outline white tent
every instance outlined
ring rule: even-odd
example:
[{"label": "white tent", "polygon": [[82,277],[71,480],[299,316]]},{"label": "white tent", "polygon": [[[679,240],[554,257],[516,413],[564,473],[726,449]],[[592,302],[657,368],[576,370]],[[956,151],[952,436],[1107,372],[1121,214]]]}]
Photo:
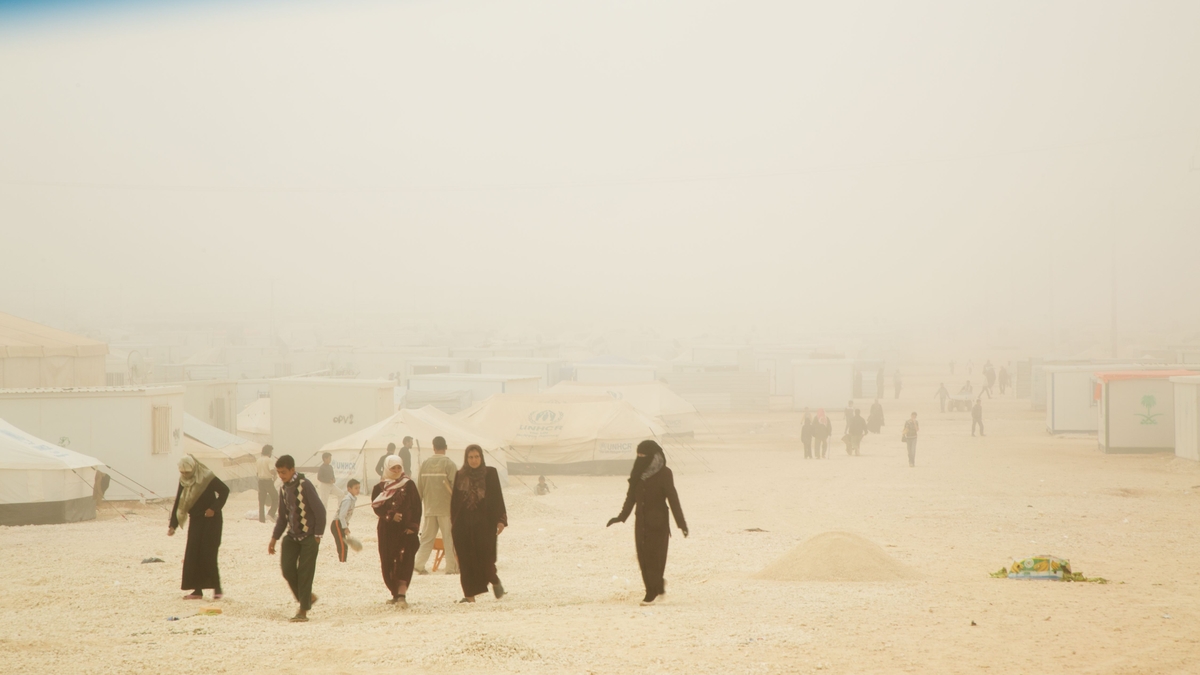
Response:
[{"label": "white tent", "polygon": [[557,384],[546,392],[551,394],[606,395],[614,399],[627,401],[641,414],[658,422],[669,436],[693,436],[698,416],[695,406],[675,393],[665,383],[658,381],[608,384],[565,381]]},{"label": "white tent", "polygon": [[100,460],[45,442],[0,419],[0,526],[73,522],[93,519],[95,515],[94,487],[97,468],[105,466]]},{"label": "white tent", "polygon": [[379,479],[374,470],[379,458],[383,456],[389,443],[394,443],[399,449],[405,436],[412,436],[416,443],[413,449],[413,473],[417,472],[420,460],[432,456],[432,439],[439,435],[447,441],[447,454],[459,465],[466,446],[474,444],[484,448],[486,462],[497,469],[505,483],[508,471],[504,442],[469,429],[458,420],[431,406],[416,410],[404,409],[374,425],[327,444],[321,448],[321,452],[330,452],[338,484],[343,485],[348,478],[357,478],[365,485],[370,485]]},{"label": "white tent", "polygon": [[532,395],[498,394],[454,416],[477,433],[504,440],[507,446],[510,472],[515,475],[558,474],[592,474],[609,475],[627,472],[636,454],[636,446],[640,441],[662,436],[665,429],[640,413],[630,403],[607,396],[546,394]]},{"label": "white tent", "polygon": [[258,442],[269,443],[271,436],[271,398],[263,397],[257,399],[251,403],[237,415],[237,431],[239,436]]},{"label": "white tent", "polygon": [[261,452],[262,444],[239,437],[207,424],[185,412],[183,426],[185,436],[184,451],[194,456],[206,466],[234,492],[257,488],[256,461]]}]

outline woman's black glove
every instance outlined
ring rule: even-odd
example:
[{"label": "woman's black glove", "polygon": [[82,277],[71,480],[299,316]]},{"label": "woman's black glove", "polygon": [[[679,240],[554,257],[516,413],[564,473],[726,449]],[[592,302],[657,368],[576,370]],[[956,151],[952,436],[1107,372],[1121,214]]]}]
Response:
[{"label": "woman's black glove", "polygon": [[615,517],[611,519],[607,523],[606,527],[608,527],[612,525],[617,523],[622,522],[619,517]]}]

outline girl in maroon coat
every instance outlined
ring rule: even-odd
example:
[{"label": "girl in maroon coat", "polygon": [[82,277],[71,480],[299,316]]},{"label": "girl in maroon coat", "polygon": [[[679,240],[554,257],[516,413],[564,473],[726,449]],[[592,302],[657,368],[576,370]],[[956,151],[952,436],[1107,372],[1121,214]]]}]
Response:
[{"label": "girl in maroon coat", "polygon": [[387,457],[381,482],[375,485],[372,491],[372,507],[379,517],[377,528],[378,545],[384,582],[393,598],[388,602],[407,609],[406,594],[414,569],[414,560],[419,544],[418,533],[422,515],[422,504],[416,486],[404,472],[401,458],[393,455]]},{"label": "girl in maroon coat", "polygon": [[631,512],[635,512],[635,543],[646,592],[642,605],[649,605],[666,592],[664,577],[670,533],[668,504],[678,527],[687,538],[688,529],[674,484],[672,471],[665,466],[665,456],[661,447],[650,439],[638,444],[637,455],[629,480],[629,488],[621,514],[608,522],[608,526],[626,520]]}]

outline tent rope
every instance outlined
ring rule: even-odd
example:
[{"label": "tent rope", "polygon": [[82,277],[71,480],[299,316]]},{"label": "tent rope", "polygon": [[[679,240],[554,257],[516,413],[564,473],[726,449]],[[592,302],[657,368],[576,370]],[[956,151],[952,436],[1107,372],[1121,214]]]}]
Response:
[{"label": "tent rope", "polygon": [[[72,472],[92,490],[94,496],[95,492],[95,488],[94,484],[90,483],[81,475],[80,475],[76,469],[71,469]],[[107,504],[122,517],[122,519],[127,521],[128,519],[116,506],[102,496],[101,501],[106,504]]]}]

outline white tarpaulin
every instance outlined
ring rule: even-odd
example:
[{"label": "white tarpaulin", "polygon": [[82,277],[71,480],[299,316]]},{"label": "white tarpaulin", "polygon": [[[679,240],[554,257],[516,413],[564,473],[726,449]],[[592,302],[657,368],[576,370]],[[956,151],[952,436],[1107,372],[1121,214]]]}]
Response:
[{"label": "white tarpaulin", "polygon": [[68,522],[93,518],[95,514],[93,495],[96,469],[105,465],[98,459],[51,444],[0,420],[0,525]]},{"label": "white tarpaulin", "polygon": [[268,443],[271,436],[271,398],[258,398],[250,404],[237,415],[237,425],[238,435],[251,440]]},{"label": "white tarpaulin", "polygon": [[185,412],[183,426],[185,437],[184,449],[186,453],[191,454],[203,463],[234,492],[257,488],[256,461],[261,451],[262,444],[239,437],[207,424]]},{"label": "white tarpaulin", "polygon": [[455,416],[470,428],[488,436],[503,439],[508,448],[509,468],[512,473],[612,474],[627,472],[636,454],[636,446],[640,441],[663,436],[663,427],[640,413],[629,403],[606,395],[596,396],[545,393],[536,395],[498,394]]},{"label": "white tarpaulin", "polygon": [[415,410],[403,409],[383,421],[325,445],[320,452],[330,452],[338,483],[343,485],[348,478],[354,477],[368,485],[379,479],[374,470],[378,461],[385,453],[389,443],[394,443],[399,449],[405,436],[412,436],[415,442],[412,451],[413,474],[417,473],[420,461],[432,455],[432,439],[439,435],[447,441],[447,454],[459,465],[466,447],[473,444],[484,448],[486,462],[500,473],[502,482],[506,482],[507,470],[504,442],[467,428],[462,422],[431,406]]},{"label": "white tarpaulin", "polygon": [[641,414],[660,423],[669,435],[693,435],[698,415],[696,408],[660,381],[607,384],[564,381],[547,390],[548,394],[595,395],[607,395],[614,399],[628,402]]}]

